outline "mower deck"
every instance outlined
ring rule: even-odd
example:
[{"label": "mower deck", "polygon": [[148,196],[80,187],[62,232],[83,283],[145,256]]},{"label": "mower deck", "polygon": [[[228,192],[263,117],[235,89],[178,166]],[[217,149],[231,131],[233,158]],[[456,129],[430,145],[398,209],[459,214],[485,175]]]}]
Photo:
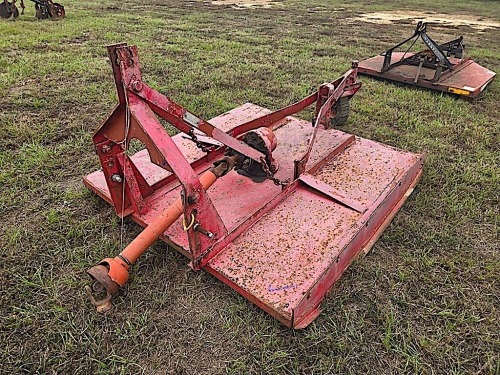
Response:
[{"label": "mower deck", "polygon": [[[319,305],[324,296],[356,256],[370,248],[412,191],[421,174],[422,157],[336,130],[319,128],[306,173],[284,188],[285,194],[280,194],[283,188],[268,180],[258,184],[232,171],[207,191],[229,234],[226,246],[205,265],[206,270],[288,326],[295,328],[305,328],[319,313]],[[313,130],[312,123],[287,116],[272,127],[278,139],[278,146],[273,154],[281,166],[275,176],[282,180],[293,177],[294,161],[304,153]],[[144,214],[130,211],[132,219],[142,226],[146,226],[181,194],[181,185],[176,180],[158,189],[146,199],[149,210]],[[247,103],[209,121],[225,132],[240,124],[268,113],[266,109]],[[150,185],[159,184],[171,173],[151,163],[146,149],[131,157]],[[160,237],[183,254],[189,256],[188,238],[182,226],[182,217]],[[103,172],[97,171],[84,178],[85,184],[108,202],[112,203]],[[179,134],[172,138],[188,161],[193,163],[206,155],[190,141]],[[212,160],[197,166],[196,171],[199,175],[211,166]]]},{"label": "mower deck", "polygon": [[[476,98],[486,87],[491,82],[495,76],[494,72],[476,63],[470,59],[466,60],[463,65],[458,66],[452,71],[444,75],[437,82],[431,82],[434,76],[435,70],[424,67],[419,70],[419,66],[409,65],[401,65],[384,72],[382,70],[384,59],[384,55],[379,55],[359,62],[358,70],[360,74],[372,76],[392,81],[395,81],[426,88],[451,93],[471,98]],[[410,57],[413,53],[393,52],[391,58],[390,64],[397,63],[403,56]],[[449,60],[452,64],[458,64],[460,59],[450,57]],[[419,79],[415,83],[415,77],[419,72]]]}]

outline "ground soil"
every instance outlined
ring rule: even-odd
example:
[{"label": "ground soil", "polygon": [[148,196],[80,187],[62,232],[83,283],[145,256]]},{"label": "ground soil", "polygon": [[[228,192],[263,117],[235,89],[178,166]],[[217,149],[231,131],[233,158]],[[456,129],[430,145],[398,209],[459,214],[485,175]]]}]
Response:
[{"label": "ground soil", "polygon": [[414,22],[422,21],[434,24],[438,26],[469,26],[475,29],[481,30],[488,29],[500,29],[500,23],[493,19],[476,16],[446,14],[412,11],[405,10],[406,11],[377,12],[369,13],[364,13],[354,19],[377,24],[392,24],[396,22],[408,20]]}]

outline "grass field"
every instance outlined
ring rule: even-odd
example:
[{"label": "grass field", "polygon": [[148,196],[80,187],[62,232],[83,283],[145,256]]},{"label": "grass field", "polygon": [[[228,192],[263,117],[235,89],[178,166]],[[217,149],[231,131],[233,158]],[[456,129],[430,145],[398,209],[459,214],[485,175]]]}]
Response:
[{"label": "grass field", "polygon": [[[216,374],[223,373],[248,374],[500,374],[499,292],[500,288],[499,224],[500,160],[500,80],[495,80],[477,102],[471,103],[449,96],[362,78],[364,85],[353,101],[346,131],[427,156],[422,181],[368,256],[352,265],[323,303],[323,314],[304,331],[291,331],[207,273],[190,271],[185,258],[159,242],[140,260],[126,289],[115,301],[116,308],[106,316],[97,315],[85,296],[86,268],[120,250],[120,225],[111,208],[83,187],[81,177],[99,167],[90,136],[116,103],[114,84],[104,45],[125,41],[139,46],[144,78],[152,86],[208,119],[248,101],[273,109],[288,104],[349,69],[351,60],[373,56],[414,30],[409,20],[386,25],[362,22],[356,18],[365,12],[436,11],[457,19],[472,15],[500,21],[500,1],[412,1],[284,1],[269,8],[241,9],[199,1],[154,1],[62,0],[68,17],[60,22],[36,21],[32,2],[18,22],[0,22],[0,317],[0,373],[56,374]],[[500,72],[500,28],[481,30],[464,25],[449,28],[435,27],[429,31],[439,42],[464,34],[467,54],[489,69]],[[134,223],[125,221],[126,244],[140,232]]]}]

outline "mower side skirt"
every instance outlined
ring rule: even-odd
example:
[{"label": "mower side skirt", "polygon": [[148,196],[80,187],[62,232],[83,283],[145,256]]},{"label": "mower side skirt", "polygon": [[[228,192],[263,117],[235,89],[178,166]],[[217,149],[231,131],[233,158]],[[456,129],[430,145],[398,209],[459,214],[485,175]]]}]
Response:
[{"label": "mower side skirt", "polygon": [[335,282],[364,249],[370,243],[374,243],[380,236],[385,228],[402,206],[408,197],[407,192],[412,192],[420,178],[422,165],[421,163],[416,163],[405,177],[397,183],[397,184],[387,197],[383,197],[383,201],[378,202],[379,206],[369,215],[364,215],[363,219],[365,226],[361,228],[354,238],[347,243],[338,257],[316,283],[302,300],[294,311],[294,327],[303,327],[309,315],[314,313],[321,301],[331,288]]},{"label": "mower side skirt", "polygon": [[[374,242],[393,215],[400,208],[420,176],[422,165],[422,156],[403,152],[368,140],[357,138],[356,142],[343,153],[326,165],[316,176],[332,186],[343,195],[369,206],[364,214],[342,204],[300,182],[295,191],[214,257],[204,268],[289,327],[303,328],[317,316],[319,303],[356,256],[362,252],[365,246]],[[372,154],[374,160],[366,158]]]},{"label": "mower side skirt", "polygon": [[[356,254],[346,257],[349,261],[340,263],[332,262],[328,272],[324,274],[320,280],[315,285],[316,290],[309,291],[316,296],[316,302],[306,297],[302,303],[307,309],[303,312],[301,316],[296,316],[296,311],[300,311],[300,309],[295,310],[291,316],[285,316],[272,308],[265,302],[257,298],[252,294],[241,287],[230,279],[226,278],[219,272],[215,269],[211,268],[209,264],[204,268],[210,273],[221,281],[228,285],[241,295],[288,327],[296,329],[304,329],[318,317],[321,312],[319,305],[321,301],[330,290],[341,275],[359,255],[366,255],[370,250],[397,213],[401,208],[413,191],[421,176],[422,173],[421,168],[417,175],[411,182],[405,193],[400,198],[385,217],[384,221],[380,225],[369,238],[364,247],[358,247]],[[347,252],[352,251],[352,248],[344,251],[347,256]],[[338,268],[342,268],[341,272]]]},{"label": "mower side skirt", "polygon": [[[495,77],[496,73],[478,64],[471,60],[464,61],[463,66],[458,66],[452,71],[444,75],[436,82],[430,82],[434,75],[434,70],[428,68],[422,67],[420,71],[420,77],[416,83],[414,81],[419,68],[418,66],[408,65],[400,65],[382,73],[382,68],[385,56],[379,55],[359,62],[358,72],[361,74],[417,86],[467,97],[472,99],[477,97]],[[397,62],[403,57],[404,53],[400,52],[394,52],[391,60],[391,64]],[[461,60],[454,58],[449,59],[454,64],[458,64]],[[411,56],[411,53],[407,53],[406,57]]]},{"label": "mower side skirt", "polygon": [[[369,253],[373,246],[391,222],[394,217],[398,212],[411,194],[412,193],[422,174],[422,169],[411,183],[409,188],[385,218],[383,222],[373,234],[370,239],[357,255],[351,258],[350,263],[343,270],[347,269],[351,263],[364,256]],[[319,308],[319,301],[315,308],[313,303],[308,303],[310,307],[309,312],[303,313],[302,317],[295,317],[293,324],[293,328],[298,329],[304,329],[319,315],[321,311]],[[327,288],[323,288],[326,295],[339,277],[335,278],[336,272],[332,275],[325,275],[323,280],[325,283],[332,284]],[[317,284],[318,289],[320,284]]]}]

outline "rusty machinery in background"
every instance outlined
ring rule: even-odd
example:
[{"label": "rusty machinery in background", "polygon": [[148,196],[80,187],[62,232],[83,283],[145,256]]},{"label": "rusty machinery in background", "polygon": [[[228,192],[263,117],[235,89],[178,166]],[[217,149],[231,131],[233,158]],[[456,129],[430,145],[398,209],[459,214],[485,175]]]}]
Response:
[{"label": "rusty machinery in background", "polygon": [[[118,256],[105,259],[88,270],[93,285],[86,287],[91,301],[102,313],[112,307],[111,299],[128,280],[131,267],[155,240],[160,238],[190,259],[190,267],[195,270],[204,269],[289,327],[304,328],[318,316],[320,303],[335,282],[358,255],[368,252],[413,190],[422,173],[423,157],[334,129],[347,120],[350,100],[362,85],[357,78],[357,64],[335,81],[321,85],[318,90],[300,101],[273,112],[248,102],[207,122],[147,85],[142,79],[136,47],[118,43],[108,48],[120,103],[95,133],[93,140],[102,168],[85,177],[84,183],[113,207],[118,216],[130,218],[145,228]],[[290,116],[314,104],[315,114],[313,123]],[[130,156],[129,145],[133,139],[140,141],[145,148]],[[171,137],[162,125],[161,118],[182,132]]]},{"label": "rusty machinery in background", "polygon": [[[35,14],[38,19],[46,19],[59,20],[65,17],[65,11],[64,6],[58,3],[55,3],[51,0],[30,0],[35,3]],[[20,14],[18,9],[16,5],[16,0],[9,2],[6,0],[0,0],[0,17],[8,20],[17,19]],[[20,0],[20,6],[22,9],[21,14],[24,14],[25,5],[24,4],[24,0]]]},{"label": "rusty machinery in background", "polygon": [[[9,20],[17,19],[19,16],[19,11],[16,5],[15,6],[16,0],[11,0],[13,1],[9,2],[6,0],[1,0],[0,5],[0,18],[6,19]],[[25,4],[21,3],[22,8],[24,13],[24,5]]]},{"label": "rusty machinery in background", "polygon": [[[413,35],[402,42],[392,47],[380,55],[359,62],[359,73],[384,79],[391,81],[395,81],[426,88],[455,94],[472,99],[477,97],[495,77],[495,73],[474,62],[471,58],[464,58],[464,50],[463,37],[438,45],[427,33],[427,23],[419,21]],[[428,49],[415,53],[409,51],[420,38],[427,45]],[[401,46],[413,41],[405,52],[397,51]]]}]

